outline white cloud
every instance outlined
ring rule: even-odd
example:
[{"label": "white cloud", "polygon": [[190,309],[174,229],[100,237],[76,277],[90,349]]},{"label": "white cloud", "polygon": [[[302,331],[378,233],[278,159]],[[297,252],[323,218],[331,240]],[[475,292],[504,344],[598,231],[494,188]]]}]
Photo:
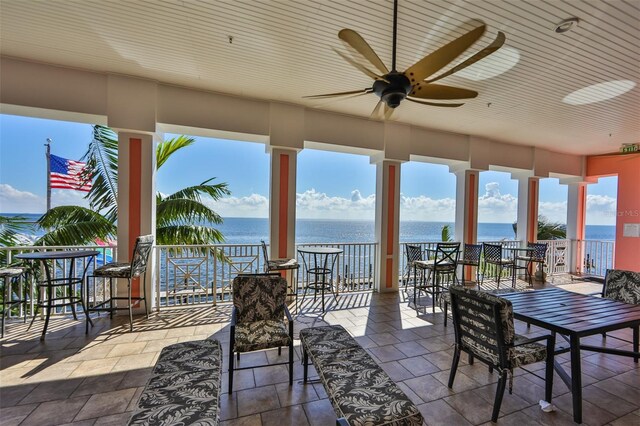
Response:
[{"label": "white cloud", "polygon": [[566,223],[567,215],[567,201],[559,202],[554,202],[540,201],[538,207],[539,216],[540,215],[544,216],[552,222],[562,223]]},{"label": "white cloud", "polygon": [[478,198],[478,222],[499,223],[512,223],[516,221],[517,213],[517,197],[511,194],[501,194],[498,182],[490,182],[485,185],[485,193]]},{"label": "white cloud", "polygon": [[455,199],[451,198],[434,199],[426,196],[408,197],[401,195],[401,203],[400,208],[402,220],[431,221],[445,221],[447,222],[455,220]]},{"label": "white cloud", "polygon": [[[31,192],[19,190],[8,184],[0,184],[0,212],[7,213],[44,213],[46,209],[46,197],[40,196]],[[51,199],[52,207],[64,205],[77,205],[85,207],[89,206],[88,201],[83,198],[87,193],[78,191],[54,189],[52,190]]]},{"label": "white cloud", "polygon": [[586,204],[586,220],[587,224],[596,225],[615,225],[616,221],[617,203],[616,198],[604,195],[587,195]]},{"label": "white cloud", "polygon": [[329,196],[325,193],[318,192],[313,188],[301,193],[296,194],[297,217],[304,219],[323,219],[327,218],[344,219],[364,219],[373,220],[375,211],[375,194],[363,197],[359,190],[352,190],[350,198],[346,198],[337,196]]},{"label": "white cloud", "polygon": [[268,217],[269,206],[269,202],[268,198],[262,195],[254,193],[248,196],[240,197],[228,197],[215,201],[210,199],[203,202],[205,203],[220,215],[224,217]]}]

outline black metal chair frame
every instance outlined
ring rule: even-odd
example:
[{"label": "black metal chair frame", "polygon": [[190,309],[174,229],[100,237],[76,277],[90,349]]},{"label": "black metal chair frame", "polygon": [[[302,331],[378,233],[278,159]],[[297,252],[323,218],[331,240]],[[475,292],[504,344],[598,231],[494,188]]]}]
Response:
[{"label": "black metal chair frame", "polygon": [[462,270],[460,284],[463,285],[465,284],[465,266],[476,266],[476,283],[480,289],[480,260],[482,253],[482,244],[471,244],[465,243],[463,247],[463,254],[462,259],[460,259],[458,263],[462,266]]},{"label": "black metal chair frame", "polygon": [[414,276],[417,276],[417,269],[422,269],[420,283],[416,282],[414,293],[414,308],[418,310],[419,293],[424,291],[431,294],[432,300],[432,312],[435,312],[436,299],[438,298],[441,292],[440,279],[442,275],[454,274],[452,282],[456,280],[456,271],[458,262],[460,243],[450,243],[437,243],[435,251],[427,250],[427,252],[434,252],[436,257],[432,260],[422,261],[413,261],[414,271]]},{"label": "black metal chair frame", "polygon": [[[114,281],[114,277],[101,272],[100,267],[93,272],[94,284],[96,278],[109,278],[109,298],[93,306],[89,307],[89,293],[90,291],[88,283],[86,291],[87,311],[87,319],[84,332],[88,333],[90,320],[89,315],[90,312],[109,312],[111,318],[113,318],[113,312],[120,310],[128,310],[129,314],[130,331],[133,331],[133,302],[140,303],[144,300],[146,317],[149,318],[149,310],[146,292],[146,271],[150,255],[154,244],[153,235],[146,235],[137,237],[132,256],[131,263],[129,269],[127,289],[127,296],[114,296]],[[132,297],[132,278],[143,276],[142,290],[143,296]],[[127,306],[119,306],[113,301],[123,300],[127,301]],[[107,268],[115,263],[106,264],[101,268]]]},{"label": "black metal chair frame", "polygon": [[[1,324],[1,337],[4,338],[5,328],[5,320],[7,316],[15,306],[23,305],[24,309],[24,321],[26,324],[27,315],[26,311],[28,302],[26,285],[22,287],[22,295],[13,291],[13,287],[23,276],[26,271],[26,268],[15,266],[11,266],[9,267],[0,269],[0,277],[3,281],[2,317]],[[14,292],[19,299],[13,299]]]},{"label": "black metal chair frame", "polygon": [[[333,276],[335,265],[340,255],[339,253],[329,254],[312,253],[308,256],[313,256],[313,268],[305,257],[305,253],[299,251],[299,255],[303,262],[304,269],[306,276],[306,283],[304,287],[303,300],[306,296],[308,289],[314,290],[314,304],[316,300],[318,291],[321,291],[322,305],[322,311],[325,312],[325,290],[328,290],[334,297],[337,304],[337,292],[333,284]],[[310,280],[312,274],[314,277],[314,281]],[[325,261],[321,261],[323,256]],[[320,264],[323,266],[318,266]]]},{"label": "black metal chair frame", "polygon": [[412,271],[414,272],[414,287],[416,282],[417,278],[415,274],[415,269],[413,265],[414,262],[423,260],[422,255],[422,250],[419,245],[405,244],[405,256],[406,260],[405,273],[403,278],[404,280],[404,289],[406,290]]},{"label": "black metal chair frame", "polygon": [[540,243],[528,242],[527,245],[528,248],[533,248],[534,250],[531,256],[518,256],[515,260],[521,260],[526,262],[525,269],[525,280],[528,276],[528,281],[530,286],[532,285],[533,277],[535,271],[531,268],[534,263],[540,263],[544,272],[544,266],[546,262],[546,255],[548,247],[548,243]]},{"label": "black metal chair frame", "polygon": [[[473,365],[474,357],[488,365],[491,373],[495,368],[500,375],[495,396],[491,422],[497,422],[509,372],[512,368],[507,353],[509,348],[546,340],[547,352],[545,375],[545,400],[550,402],[552,398],[553,375],[554,370],[555,334],[547,335],[521,340],[516,344],[506,344],[502,325],[500,304],[483,298],[475,297],[456,288],[450,288],[453,320],[455,331],[455,349],[448,383],[448,387],[452,388],[460,358],[461,352],[467,353],[469,357],[469,363]],[[487,347],[491,347],[498,355],[498,363],[495,363],[464,343],[463,336]],[[481,339],[465,330],[462,325],[478,333],[482,333],[481,328],[476,326],[473,322],[480,322],[489,327],[489,332]],[[474,299],[474,304],[466,302],[461,296]],[[472,312],[477,314],[470,318]],[[490,342],[498,343],[492,346]],[[511,395],[511,385],[509,389]]]},{"label": "black metal chair frame", "polygon": [[[483,267],[481,284],[483,283],[486,272],[487,264],[491,264],[497,266],[497,288],[499,288],[501,275],[504,268],[506,266],[510,268],[514,274],[515,279],[515,273],[514,269],[515,261],[510,259],[502,259],[502,246],[499,244],[493,244],[483,243],[483,258],[484,262]],[[513,280],[513,286],[515,286],[515,280]]]},{"label": "black metal chair frame", "polygon": [[[261,245],[264,261],[264,272],[268,273],[273,272],[283,272],[292,271],[292,282],[289,288],[289,296],[295,297],[296,312],[297,311],[298,277],[300,266],[296,259],[270,259],[268,252],[266,241],[261,240]],[[286,263],[286,266],[278,265],[278,261],[282,261]]]},{"label": "black metal chair frame", "polygon": [[[290,339],[289,348],[289,358],[287,362],[274,363],[259,365],[254,365],[246,367],[238,367],[234,365],[234,354],[235,332],[238,321],[238,315],[236,305],[233,306],[230,327],[229,356],[228,394],[232,393],[234,375],[234,371],[238,370],[242,370],[279,365],[289,365],[289,385],[293,385],[294,346],[293,348],[294,336],[294,324],[292,316],[285,302],[284,307],[284,312],[288,322],[288,334]],[[282,278],[279,273],[263,273],[261,274],[239,274],[236,278],[249,277],[273,277]],[[240,361],[240,352],[235,351],[237,361]],[[278,351],[278,355],[281,355],[281,347],[277,345]]]}]

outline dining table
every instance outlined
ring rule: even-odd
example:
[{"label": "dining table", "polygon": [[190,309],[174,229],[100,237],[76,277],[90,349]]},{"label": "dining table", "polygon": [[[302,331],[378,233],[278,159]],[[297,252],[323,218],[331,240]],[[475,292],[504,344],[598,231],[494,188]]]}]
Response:
[{"label": "dining table", "polygon": [[[29,329],[32,326],[40,308],[46,308],[45,321],[40,340],[45,340],[52,310],[71,306],[74,319],[77,319],[76,307],[79,303],[89,322],[93,325],[89,316],[82,296],[86,274],[92,259],[100,253],[95,250],[62,250],[58,251],[30,252],[14,255],[17,259],[40,262],[44,268],[45,274],[44,279],[37,282],[38,294],[38,300],[35,306],[35,311]],[[59,278],[55,273],[53,262],[61,261],[68,264],[68,271]],[[80,273],[76,274],[76,264],[78,260],[83,260],[83,266]],[[57,289],[62,289],[61,295],[57,295]],[[79,293],[76,287],[80,285]]]},{"label": "dining table", "polygon": [[[556,354],[570,352],[571,375],[568,374],[556,359],[553,364],[562,381],[570,388],[572,395],[573,416],[575,423],[582,423],[582,391],[581,350],[630,357],[637,363],[640,358],[639,346],[640,338],[640,305],[629,304],[609,299],[577,293],[558,288],[549,288],[540,290],[503,294],[501,296],[511,301],[515,318],[537,326],[559,335],[568,343],[569,347],[556,347]],[[581,338],[629,327],[633,329],[632,351],[606,347],[581,344]]]}]

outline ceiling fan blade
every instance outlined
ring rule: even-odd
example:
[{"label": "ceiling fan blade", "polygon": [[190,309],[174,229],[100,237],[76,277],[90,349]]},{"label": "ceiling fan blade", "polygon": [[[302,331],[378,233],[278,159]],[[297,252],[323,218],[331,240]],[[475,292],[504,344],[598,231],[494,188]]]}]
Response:
[{"label": "ceiling fan blade", "polygon": [[478,92],[472,90],[437,84],[432,84],[422,81],[413,86],[410,96],[415,98],[444,100],[453,99],[465,99],[477,97]]},{"label": "ceiling fan blade", "polygon": [[379,118],[379,113],[380,109],[383,104],[382,100],[379,100],[375,107],[370,116],[370,118]]},{"label": "ceiling fan blade", "polygon": [[332,49],[341,57],[350,64],[362,72],[369,77],[375,80],[380,79],[380,76],[377,75],[373,72],[343,53],[334,48]]},{"label": "ceiling fan blade", "polygon": [[371,93],[372,89],[371,88],[367,88],[367,89],[356,90],[354,91],[340,92],[324,94],[316,95],[303,96],[303,98],[316,99],[320,99],[334,97],[344,96],[349,95],[364,94]]},{"label": "ceiling fan blade", "polygon": [[430,106],[443,107],[451,107],[449,108],[458,107],[464,105],[463,103],[459,103],[445,104],[428,102],[407,97],[406,99],[411,102],[417,103]]},{"label": "ceiling fan blade", "polygon": [[458,65],[446,72],[432,79],[426,80],[428,83],[433,82],[455,73],[477,62],[493,53],[502,47],[506,39],[506,35],[502,32],[498,32],[496,39],[488,46]]},{"label": "ceiling fan blade", "polygon": [[394,108],[391,108],[385,104],[384,109],[384,118],[385,120],[389,120],[393,114],[395,110]]},{"label": "ceiling fan blade", "polygon": [[339,32],[338,37],[358,52],[381,72],[384,74],[390,73],[388,69],[369,45],[358,33],[350,29],[343,29]]},{"label": "ceiling fan blade", "polygon": [[404,74],[410,81],[413,86],[418,82],[425,79],[441,69],[455,59],[477,41],[484,33],[487,26],[483,24],[426,56],[407,69]]}]

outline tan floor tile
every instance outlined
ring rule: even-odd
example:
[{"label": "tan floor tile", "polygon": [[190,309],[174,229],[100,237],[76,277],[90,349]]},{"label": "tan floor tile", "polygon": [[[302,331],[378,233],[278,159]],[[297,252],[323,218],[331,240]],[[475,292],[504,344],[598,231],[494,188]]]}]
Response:
[{"label": "tan floor tile", "polygon": [[[38,385],[36,384],[24,384],[20,385],[16,385],[12,386],[0,387],[0,407],[4,408],[9,407],[16,405]],[[6,384],[12,383],[6,379],[2,371],[2,382],[6,381],[5,385]]]},{"label": "tan floor tile", "polygon": [[84,406],[77,415],[75,420],[80,420],[106,416],[125,412],[125,411],[135,394],[136,390],[132,388],[109,392],[96,394],[92,395]]},{"label": "tan floor tile", "polygon": [[633,404],[637,407],[640,405],[640,390],[636,387],[632,387],[628,386],[623,382],[619,381],[615,378],[611,378],[596,383],[593,385],[607,392],[617,396],[622,399]]},{"label": "tan floor tile", "polygon": [[0,410],[0,425],[5,426],[14,426],[19,424],[39,405],[36,403],[32,404],[7,407]]},{"label": "tan floor tile", "polygon": [[95,420],[94,426],[119,426],[124,425],[128,422],[130,417],[131,417],[132,413],[128,412],[116,414],[101,417]]},{"label": "tan floor tile", "polygon": [[278,400],[276,391],[273,385],[268,386],[244,390],[237,392],[238,410],[238,415],[242,417],[257,413],[276,409],[280,407]]},{"label": "tan floor tile", "polygon": [[427,425],[432,426],[448,425],[465,426],[470,426],[471,424],[453,408],[441,399],[422,404],[417,406],[423,416]]},{"label": "tan floor tile", "polygon": [[313,426],[321,426],[334,425],[336,420],[336,415],[328,399],[323,399],[303,404],[303,407],[310,425]]},{"label": "tan floor tile", "polygon": [[38,384],[19,404],[25,404],[37,402],[44,402],[56,400],[62,400],[68,398],[82,382],[82,379],[77,378],[65,380],[45,382]]},{"label": "tan floor tile", "polygon": [[148,342],[129,342],[116,345],[105,357],[120,357],[130,355],[140,354],[144,349],[147,343]]},{"label": "tan floor tile", "polygon": [[317,394],[311,384],[306,384],[295,381],[291,387],[288,383],[282,383],[275,385],[275,387],[279,400],[280,406],[285,407],[304,403],[317,400],[318,398]]},{"label": "tan floor tile", "polygon": [[426,375],[404,381],[404,383],[424,401],[428,402],[448,396],[452,395],[454,392],[448,389],[446,385],[444,385],[439,381],[430,375]]},{"label": "tan floor tile", "polygon": [[105,374],[93,376],[85,378],[72,394],[72,397],[85,395],[89,395],[111,391],[118,389],[126,374],[122,372],[120,373]]},{"label": "tan floor tile", "polygon": [[173,344],[178,343],[178,338],[176,337],[174,338],[167,338],[160,340],[152,340],[147,342],[142,352],[143,353],[152,353],[159,352],[165,347]]},{"label": "tan floor tile", "polygon": [[260,387],[273,384],[287,382],[288,384],[289,377],[289,373],[288,366],[276,365],[277,366],[272,366],[257,368],[254,369],[255,386]]},{"label": "tan floor tile", "polygon": [[368,350],[372,354],[379,360],[382,362],[394,361],[406,358],[406,355],[397,349],[392,345],[387,346],[370,348]]},{"label": "tan floor tile", "polygon": [[153,369],[152,367],[148,367],[124,372],[125,376],[118,386],[119,389],[131,388],[145,386],[148,381]]},{"label": "tan floor tile", "polygon": [[259,414],[255,414],[250,416],[242,417],[235,419],[224,421],[222,422],[222,426],[262,426],[261,416]]},{"label": "tan floor tile", "polygon": [[84,361],[80,362],[80,365],[71,373],[70,377],[84,377],[107,374],[110,373],[113,368],[118,362],[118,358],[107,358],[103,359]]},{"label": "tan floor tile", "polygon": [[155,361],[158,357],[158,353],[143,353],[135,355],[121,356],[115,366],[113,367],[112,372],[135,370],[140,368],[144,368],[153,366]]},{"label": "tan floor tile", "polygon": [[262,424],[265,426],[308,426],[309,424],[306,417],[305,411],[301,405],[296,405],[261,413]]}]

